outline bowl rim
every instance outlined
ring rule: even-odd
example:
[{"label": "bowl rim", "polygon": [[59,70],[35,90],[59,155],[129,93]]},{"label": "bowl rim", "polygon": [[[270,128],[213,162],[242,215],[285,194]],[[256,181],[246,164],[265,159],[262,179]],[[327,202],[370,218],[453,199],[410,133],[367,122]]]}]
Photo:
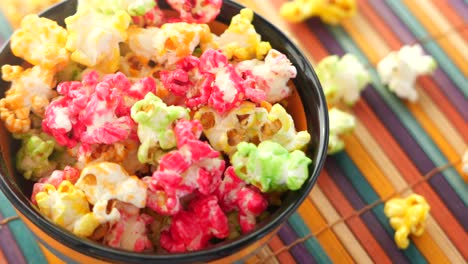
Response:
[{"label": "bowl rim", "polygon": [[[329,128],[328,112],[325,97],[318,78],[313,67],[296,44],[291,41],[282,31],[258,13],[254,12],[254,19],[270,28],[303,59],[301,63],[301,68],[313,84],[318,103],[319,140],[314,148],[316,160],[313,165],[313,171],[308,170],[310,179],[300,198],[290,204],[273,220],[263,225],[252,232],[231,241],[222,242],[219,246],[214,246],[203,250],[185,253],[167,254],[139,253],[112,248],[89,240],[83,239],[56,225],[43,217],[39,217],[40,213],[25,202],[20,196],[24,196],[15,184],[5,179],[5,175],[0,175],[0,189],[15,207],[15,209],[37,227],[54,239],[66,246],[83,254],[99,259],[109,259],[120,262],[133,262],[138,263],[144,261],[164,261],[187,262],[216,260],[233,254],[260,239],[278,228],[293,214],[306,198],[315,184],[320,172],[323,167],[327,154]],[[66,0],[52,6],[38,15],[48,17],[58,8],[74,4],[77,0]],[[231,0],[223,0],[223,6],[228,5],[239,10],[246,7]],[[10,46],[10,38],[0,48],[0,55]],[[311,132],[310,121],[306,114],[308,131]],[[300,101],[305,105],[302,96]]]}]

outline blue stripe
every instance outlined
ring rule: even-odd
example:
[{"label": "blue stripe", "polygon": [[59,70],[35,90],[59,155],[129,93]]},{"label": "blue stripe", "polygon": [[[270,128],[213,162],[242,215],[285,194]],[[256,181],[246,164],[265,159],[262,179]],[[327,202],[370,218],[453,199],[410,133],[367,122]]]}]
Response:
[{"label": "blue stripe", "polygon": [[[381,82],[375,69],[369,68],[373,86],[380,96],[398,117],[401,122],[408,130],[419,145],[437,167],[445,165],[449,162],[422,127],[418,123],[401,100],[392,94]],[[329,30],[345,50],[357,56],[364,64],[369,63],[367,58],[357,46],[353,42],[345,31],[341,28],[328,26]],[[468,203],[468,185],[464,182],[462,178],[454,168],[443,170],[442,173],[451,186],[455,191],[466,206]]]},{"label": "blue stripe", "polygon": [[[328,255],[325,252],[316,237],[311,237],[304,242],[304,244],[307,249],[314,257],[318,262],[318,263],[322,263],[331,264],[332,262]],[[304,237],[310,234],[311,232],[307,226],[307,225],[300,216],[299,216],[297,212],[290,217],[288,221],[292,228],[297,233],[299,237]]]},{"label": "blue stripe", "polygon": [[[27,263],[47,263],[42,251],[39,247],[35,238],[35,237],[22,221],[13,221],[8,224],[13,234],[27,261]],[[1,191],[0,193],[0,212],[6,217],[15,216],[17,215],[14,209],[8,200]]]},{"label": "blue stripe", "polygon": [[[422,44],[431,54],[437,61],[440,66],[450,77],[455,83],[458,87],[463,93],[465,97],[468,97],[468,80],[456,65],[450,60],[442,49],[433,41],[422,43]],[[413,33],[418,39],[422,39],[431,36],[424,28],[416,19],[400,0],[393,0],[389,1],[387,0],[386,2],[389,7],[394,11]],[[465,50],[460,52],[466,52]]]},{"label": "blue stripe", "polygon": [[[13,30],[3,13],[1,9],[0,10],[0,39],[6,40],[7,39],[8,39],[11,34],[12,34]],[[0,40],[0,47],[2,43]],[[2,0],[4,1],[6,0]]]}]

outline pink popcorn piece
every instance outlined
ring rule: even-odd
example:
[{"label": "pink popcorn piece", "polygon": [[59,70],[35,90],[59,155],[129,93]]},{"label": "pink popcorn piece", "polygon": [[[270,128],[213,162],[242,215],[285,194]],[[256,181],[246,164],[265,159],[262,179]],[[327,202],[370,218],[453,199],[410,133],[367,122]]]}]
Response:
[{"label": "pink popcorn piece", "polygon": [[228,167],[225,173],[224,178],[216,193],[221,207],[223,208],[224,212],[229,212],[235,210],[239,211],[239,222],[241,227],[242,233],[247,233],[253,230],[256,225],[256,218],[262,214],[268,208],[268,202],[267,200],[256,187],[248,185],[235,174],[233,167]]},{"label": "pink popcorn piece", "polygon": [[155,7],[143,15],[141,16],[132,16],[132,20],[134,24],[140,27],[157,27],[161,26],[164,22],[164,15],[163,11],[158,7],[160,6],[155,6]]},{"label": "pink popcorn piece", "polygon": [[222,4],[222,0],[167,0],[168,4],[174,9],[180,13],[180,18],[183,22],[194,23],[208,23],[214,20],[219,13],[221,9]]},{"label": "pink popcorn piece", "polygon": [[103,243],[112,247],[128,250],[136,252],[141,252],[150,250],[154,247],[148,236],[149,228],[154,220],[149,214],[140,213],[140,209],[133,205],[121,202],[117,202],[115,206],[119,210],[120,218],[117,222],[111,223],[108,231],[104,237]]},{"label": "pink popcorn piece", "polygon": [[180,212],[173,217],[169,230],[161,232],[160,244],[162,248],[172,253],[181,252],[201,250],[209,246],[209,242],[213,238],[223,239],[228,237],[229,233],[229,227],[227,217],[219,206],[217,197],[213,195],[195,198],[189,205],[189,210]]},{"label": "pink popcorn piece", "polygon": [[252,78],[244,80],[236,71],[233,65],[229,63],[227,57],[219,50],[208,49],[198,58],[193,56],[187,57],[179,62],[175,71],[165,71],[161,72],[161,79],[164,86],[173,93],[186,98],[186,105],[192,109],[197,109],[205,105],[211,106],[219,112],[224,113],[238,106],[243,101],[248,99],[258,104],[265,99],[265,92],[256,88]]},{"label": "pink popcorn piece", "polygon": [[33,189],[31,197],[31,202],[36,205],[36,200],[35,198],[37,193],[44,191],[44,186],[47,184],[51,184],[57,189],[61,183],[66,180],[74,184],[78,180],[80,175],[80,171],[73,167],[67,166],[62,170],[57,170],[53,171],[50,177],[42,178],[37,181],[33,186]]},{"label": "pink popcorn piece", "polygon": [[176,136],[178,149],[170,152],[162,157],[159,163],[159,168],[153,174],[151,178],[147,177],[143,179],[148,185],[148,191],[147,206],[158,213],[165,215],[173,215],[182,210],[181,199],[186,196],[195,193],[206,195],[212,194],[217,188],[221,181],[222,174],[225,167],[225,161],[220,158],[220,153],[212,149],[209,144],[198,139],[201,134],[202,126],[198,120],[190,121],[182,120],[177,122],[174,129]]},{"label": "pink popcorn piece", "polygon": [[80,141],[83,147],[90,144],[111,144],[120,141],[126,140],[131,134],[135,130],[136,126],[130,116],[130,109],[134,102],[140,100],[149,92],[154,91],[156,86],[153,79],[149,78],[145,78],[133,84],[121,73],[111,74],[104,76],[100,82],[98,72],[92,71],[83,76],[82,82],[66,82],[59,84],[57,90],[62,96],[58,99],[52,102],[46,109],[45,117],[42,122],[43,131],[55,137],[60,146],[74,147]]}]

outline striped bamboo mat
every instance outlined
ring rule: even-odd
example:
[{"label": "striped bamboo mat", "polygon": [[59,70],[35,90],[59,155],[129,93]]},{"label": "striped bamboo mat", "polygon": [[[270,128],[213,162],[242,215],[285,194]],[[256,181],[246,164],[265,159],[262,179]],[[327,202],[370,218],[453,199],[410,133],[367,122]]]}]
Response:
[{"label": "striped bamboo mat", "polygon": [[[277,13],[284,0],[246,0],[241,2],[252,8],[282,29],[300,46],[313,64],[332,54],[354,53],[370,70],[373,82],[364,90],[361,101],[347,111],[354,113],[358,120],[355,132],[346,138],[346,148],[344,152],[329,157],[316,185],[305,202],[270,242],[246,263],[374,263],[466,263],[468,259],[468,186],[462,177],[459,160],[467,148],[468,136],[468,80],[468,3],[463,0],[359,0],[358,15],[338,26],[326,26],[315,18],[299,24],[290,24],[281,19]],[[393,96],[380,82],[375,69],[377,62],[391,51],[399,49],[403,44],[421,43],[424,49],[437,60],[439,67],[432,76],[418,78],[417,85],[420,98],[417,103],[408,103]],[[412,243],[407,250],[399,250],[394,243],[392,230],[383,212],[383,201],[398,194],[405,195],[415,192],[424,196],[432,208],[424,236],[411,238]],[[44,254],[22,222],[14,221],[0,229],[0,262],[23,263],[42,263],[51,257]],[[0,193],[0,219],[14,215],[14,210]]]}]

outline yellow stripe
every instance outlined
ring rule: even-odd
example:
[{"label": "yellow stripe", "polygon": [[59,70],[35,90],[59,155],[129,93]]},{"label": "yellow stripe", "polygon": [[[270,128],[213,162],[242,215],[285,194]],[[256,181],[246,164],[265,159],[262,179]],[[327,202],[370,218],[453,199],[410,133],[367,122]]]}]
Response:
[{"label": "yellow stripe", "polygon": [[[432,36],[435,36],[441,33],[447,32],[449,30],[453,27],[444,17],[441,13],[439,13],[433,5],[429,1],[421,0],[423,1],[404,0],[405,4],[412,13]],[[468,55],[466,52],[468,49],[466,42],[462,40],[459,34],[455,33],[451,33],[444,38],[435,39],[451,59],[465,75],[468,75]]]},{"label": "yellow stripe", "polygon": [[[383,150],[370,133],[362,124],[358,122],[355,130],[356,138],[362,146],[378,165],[381,171],[385,171],[387,178],[392,184],[396,190],[401,190],[408,185],[397,168],[385,154]],[[463,258],[459,252],[432,216],[429,216],[426,225],[426,231],[430,236],[434,240],[451,263],[463,263]],[[408,191],[402,195],[408,195],[412,193],[412,191]],[[416,243],[420,243],[417,240]]]},{"label": "yellow stripe", "polygon": [[[340,223],[332,228],[333,231],[341,241],[343,245],[347,250],[354,260],[358,261],[364,264],[369,263],[373,263],[371,259],[365,250],[345,223]],[[312,191],[309,195],[309,197],[315,206],[326,220],[330,224],[335,222],[342,218],[332,205],[329,200],[317,184],[312,190]]]},{"label": "yellow stripe", "polygon": [[[328,229],[319,235],[317,239],[320,243],[323,249],[334,263],[353,263],[353,260],[334,233],[333,231]],[[310,200],[306,199],[300,207],[299,206],[298,212],[301,217],[312,232],[316,231],[325,227],[327,223],[322,216],[315,206],[312,204]]]},{"label": "yellow stripe", "polygon": [[[360,170],[374,190],[379,194],[380,198],[386,197],[394,192],[395,188],[391,184],[388,179],[380,169],[376,165],[373,159],[369,155],[368,151],[374,151],[372,150],[365,150],[354,135],[345,138],[346,146],[346,150],[349,156]],[[429,232],[418,238],[411,237],[414,243],[421,253],[428,259],[434,260],[437,263],[449,263],[448,257],[444,253],[437,243],[434,240]]]}]

